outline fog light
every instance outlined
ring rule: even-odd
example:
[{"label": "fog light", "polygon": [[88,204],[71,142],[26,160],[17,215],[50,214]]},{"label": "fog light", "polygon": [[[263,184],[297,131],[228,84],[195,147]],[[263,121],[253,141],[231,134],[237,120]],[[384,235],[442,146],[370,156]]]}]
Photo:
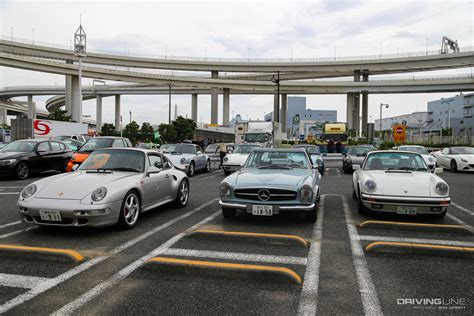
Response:
[{"label": "fog light", "polygon": [[372,208],[377,209],[382,209],[383,207],[383,205],[381,204],[372,204]]},{"label": "fog light", "polygon": [[441,207],[432,207],[431,210],[433,212],[440,212],[441,211]]}]

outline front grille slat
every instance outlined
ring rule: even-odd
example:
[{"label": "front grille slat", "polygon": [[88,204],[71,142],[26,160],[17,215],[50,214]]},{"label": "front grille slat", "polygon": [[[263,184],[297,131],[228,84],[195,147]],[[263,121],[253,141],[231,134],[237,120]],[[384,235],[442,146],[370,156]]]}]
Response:
[{"label": "front grille slat", "polygon": [[[297,194],[295,191],[282,189],[266,189],[270,192],[270,197],[267,201],[271,202],[272,201],[289,201],[297,199]],[[258,192],[263,188],[247,188],[243,189],[236,189],[234,192],[235,197],[248,200],[255,201],[261,201],[258,196]]]}]

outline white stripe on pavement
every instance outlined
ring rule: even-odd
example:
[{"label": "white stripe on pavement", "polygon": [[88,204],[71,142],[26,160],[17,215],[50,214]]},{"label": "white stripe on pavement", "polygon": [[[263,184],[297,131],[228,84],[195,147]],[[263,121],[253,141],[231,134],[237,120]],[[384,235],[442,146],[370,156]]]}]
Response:
[{"label": "white stripe on pavement", "polygon": [[465,212],[471,215],[474,215],[474,212],[458,204],[451,201],[451,205],[452,205],[459,209],[460,210]]},{"label": "white stripe on pavement", "polygon": [[0,192],[0,195],[17,195],[21,193],[22,192]]},{"label": "white stripe on pavement", "polygon": [[451,219],[458,223],[459,224],[466,227],[471,233],[474,233],[474,230],[472,226],[463,221],[457,217],[449,213],[446,213],[446,216]]},{"label": "white stripe on pavement", "polygon": [[18,221],[9,223],[1,225],[0,224],[0,229],[6,228],[7,227],[16,225],[21,223],[21,221]]},{"label": "white stripe on pavement", "polygon": [[401,238],[397,237],[377,236],[359,235],[359,240],[366,241],[378,241],[397,242],[414,243],[425,244],[444,245],[448,246],[467,247],[474,247],[474,242],[468,242],[448,240],[423,239],[417,238]]},{"label": "white stripe on pavement", "polygon": [[46,278],[30,276],[12,274],[8,274],[0,273],[0,286],[12,287],[19,288],[24,288],[29,289],[35,287],[41,283],[45,282],[49,280],[49,278]]},{"label": "white stripe on pavement", "polygon": [[319,289],[320,268],[321,254],[321,246],[323,235],[323,225],[324,211],[325,195],[322,195],[319,206],[318,218],[316,223],[313,227],[312,239],[308,255],[307,264],[303,282],[303,286],[300,298],[297,314],[300,315],[314,315],[316,314]]},{"label": "white stripe on pavement", "polygon": [[196,224],[171,238],[160,246],[156,248],[151,252],[128,265],[124,268],[105,281],[83,294],[75,300],[64,306],[52,314],[57,316],[70,315],[89,302],[93,299],[96,298],[106,290],[115,285],[129,276],[133,272],[142,266],[147,261],[152,258],[164,253],[168,250],[188,233],[191,232],[200,226],[209,222],[219,215],[221,211],[218,211]]},{"label": "white stripe on pavement", "polygon": [[6,234],[0,235],[0,239],[7,238],[21,233],[24,232],[37,228],[35,227],[28,227],[28,228],[15,231]]},{"label": "white stripe on pavement", "polygon": [[94,258],[54,278],[50,279],[46,282],[42,283],[28,291],[0,305],[0,314],[4,313],[9,310],[21,304],[54,287],[68,280],[74,276],[92,267],[106,259],[121,252],[122,251],[132,246],[148,237],[158,232],[195,213],[217,201],[219,199],[214,199],[194,209],[190,212],[182,215],[159,226],[109,251],[106,255]]},{"label": "white stripe on pavement", "polygon": [[356,226],[354,225],[346,197],[342,195],[336,195],[341,197],[343,202],[343,207],[345,215],[347,228],[349,235],[353,260],[353,263],[357,277],[361,298],[365,315],[383,315],[377,294],[376,289],[372,281],[365,256],[359,238]]},{"label": "white stripe on pavement", "polygon": [[307,259],[303,257],[283,256],[274,255],[254,254],[243,253],[227,252],[215,251],[197,250],[189,249],[171,248],[162,254],[169,255],[181,256],[194,257],[206,258],[219,259],[224,259],[240,261],[260,262],[271,263],[287,264],[302,265],[306,265]]}]

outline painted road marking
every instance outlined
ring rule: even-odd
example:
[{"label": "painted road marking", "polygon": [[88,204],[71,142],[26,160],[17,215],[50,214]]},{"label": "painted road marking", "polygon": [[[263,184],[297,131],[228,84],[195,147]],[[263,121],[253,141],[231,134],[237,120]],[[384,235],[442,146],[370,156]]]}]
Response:
[{"label": "painted road marking", "polygon": [[0,244],[0,251],[4,251],[23,252],[40,253],[65,256],[71,259],[76,262],[82,262],[85,258],[78,252],[73,250],[67,249],[50,248],[40,247],[23,246],[17,245],[10,245]]},{"label": "painted road marking", "polygon": [[8,274],[0,273],[0,286],[1,286],[30,289],[36,287],[41,283],[45,282],[49,280],[49,278],[46,278],[30,276],[12,274]]},{"label": "painted road marking", "polygon": [[312,238],[308,256],[302,291],[300,297],[297,315],[315,315],[317,310],[317,304],[319,289],[319,278],[320,270],[321,252],[323,233],[324,205],[326,196],[322,195],[320,200],[318,216],[316,224],[313,227]]},{"label": "painted road marking", "polygon": [[107,253],[106,255],[95,258],[85,262],[74,268],[54,278],[50,279],[46,282],[42,283],[26,292],[21,294],[0,306],[0,315],[13,308],[24,303],[42,293],[68,280],[78,274],[113,256],[145,239],[185,218],[190,216],[198,212],[204,208],[216,202],[219,199],[214,199],[194,209],[190,212],[182,215],[159,226],[115,248]]},{"label": "painted road marking", "polygon": [[457,217],[449,213],[446,213],[446,216],[451,219],[458,223],[459,224],[463,226],[469,231],[474,234],[474,230],[472,226],[463,221]]},{"label": "painted road marking", "polygon": [[22,192],[0,192],[0,195],[17,195],[21,193]]},{"label": "painted road marking", "polygon": [[16,186],[6,187],[0,186],[0,189],[21,189],[25,187],[23,186]]},{"label": "painted road marking", "polygon": [[6,234],[0,235],[0,239],[5,238],[7,238],[21,233],[37,228],[35,227],[28,227],[28,228],[15,231]]},{"label": "painted road marking", "polygon": [[196,250],[188,249],[172,248],[163,253],[163,255],[177,256],[194,257],[204,258],[221,259],[225,259],[239,261],[259,262],[270,263],[288,264],[301,265],[307,265],[307,259],[303,257],[283,256],[274,255],[254,254],[243,253],[227,252],[216,251]]},{"label": "painted road marking", "polygon": [[379,236],[375,236],[359,235],[359,240],[364,241],[374,241],[393,242],[410,243],[427,244],[442,245],[447,246],[470,247],[474,247],[474,242],[468,242],[448,240],[423,239],[417,238],[403,238],[395,237]]},{"label": "painted road marking", "polygon": [[134,271],[139,268],[147,261],[152,258],[164,253],[172,247],[176,243],[188,234],[188,233],[209,222],[219,215],[222,212],[219,210],[203,220],[184,231],[176,235],[146,255],[133,262],[115,274],[107,280],[102,282],[73,301],[64,306],[52,314],[59,316],[71,314],[101,294],[106,290],[128,277]]},{"label": "painted road marking", "polygon": [[11,226],[17,225],[21,223],[21,221],[17,221],[15,222],[9,223],[1,225],[0,224],[0,229],[1,229]]},{"label": "painted road marking", "polygon": [[372,315],[383,315],[377,294],[376,289],[372,281],[368,266],[362,246],[359,240],[356,226],[353,224],[352,214],[351,216],[349,205],[345,196],[341,195],[334,195],[342,198],[347,228],[349,234],[352,253],[353,262],[359,286],[359,290],[365,314]]},{"label": "painted road marking", "polygon": [[451,201],[451,205],[452,205],[459,209],[460,210],[465,212],[469,214],[470,215],[474,215],[474,212],[458,204]]}]

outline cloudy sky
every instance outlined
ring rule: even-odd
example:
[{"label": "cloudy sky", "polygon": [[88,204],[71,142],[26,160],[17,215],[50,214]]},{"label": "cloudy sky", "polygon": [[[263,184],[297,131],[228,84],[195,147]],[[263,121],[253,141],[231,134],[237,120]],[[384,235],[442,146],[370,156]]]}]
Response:
[{"label": "cloudy sky", "polygon": [[[282,58],[351,56],[432,50],[440,48],[442,35],[458,40],[461,47],[474,45],[474,0],[452,1],[336,1],[194,1],[12,1],[0,0],[0,30],[2,35],[42,42],[70,45],[73,35],[79,24],[80,16],[88,38],[88,47],[92,49],[155,55],[260,58]],[[369,95],[369,115],[375,119],[379,114],[379,102],[390,103],[390,108],[384,111],[384,116],[395,115],[425,110],[427,101],[453,94],[429,94]],[[128,117],[129,110],[133,112],[133,118],[139,122],[161,123],[167,121],[168,96],[122,96],[122,113]],[[0,87],[23,85],[64,84],[63,76],[0,67]],[[231,113],[240,113],[245,118],[260,119],[273,108],[273,96],[233,96],[231,98]],[[342,95],[327,95],[323,96],[307,96],[308,109],[337,109],[340,122],[345,120],[346,97]],[[173,104],[178,104],[178,115],[190,115],[191,96],[173,96]],[[199,120],[208,122],[210,118],[210,96],[199,96]],[[113,121],[113,98],[104,98],[104,119],[109,122]],[[426,75],[472,73],[473,69],[455,70],[416,74],[415,76]],[[95,100],[84,102],[84,113],[95,117]],[[44,109],[44,101],[49,97],[35,97],[39,107]],[[84,84],[90,84],[90,80],[84,79]],[[220,119],[222,103],[220,98]]]}]

